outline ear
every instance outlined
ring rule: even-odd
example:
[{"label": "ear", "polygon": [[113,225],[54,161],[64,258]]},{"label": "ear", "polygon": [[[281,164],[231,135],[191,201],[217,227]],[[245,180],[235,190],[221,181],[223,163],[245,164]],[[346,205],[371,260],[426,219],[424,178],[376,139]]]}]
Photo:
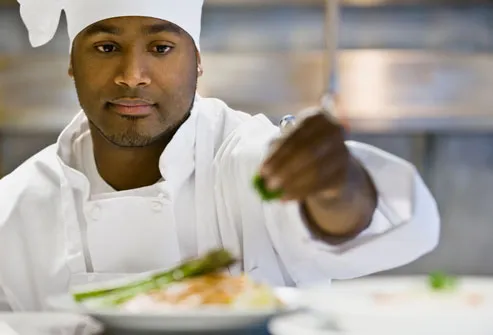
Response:
[{"label": "ear", "polygon": [[72,80],[74,76],[73,73],[72,61],[70,61],[68,69],[68,74],[70,78],[71,76]]},{"label": "ear", "polygon": [[197,67],[198,77],[200,77],[202,76],[204,71],[203,70],[202,64],[201,61],[201,56],[200,52],[197,51]]}]

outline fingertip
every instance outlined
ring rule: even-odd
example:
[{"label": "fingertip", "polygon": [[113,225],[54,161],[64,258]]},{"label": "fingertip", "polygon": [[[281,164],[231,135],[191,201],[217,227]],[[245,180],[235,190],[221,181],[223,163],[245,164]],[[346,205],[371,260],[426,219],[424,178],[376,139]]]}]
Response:
[{"label": "fingertip", "polygon": [[281,189],[282,184],[280,179],[278,177],[272,176],[268,178],[266,178],[266,182],[267,188],[271,191],[275,191],[279,189]]}]

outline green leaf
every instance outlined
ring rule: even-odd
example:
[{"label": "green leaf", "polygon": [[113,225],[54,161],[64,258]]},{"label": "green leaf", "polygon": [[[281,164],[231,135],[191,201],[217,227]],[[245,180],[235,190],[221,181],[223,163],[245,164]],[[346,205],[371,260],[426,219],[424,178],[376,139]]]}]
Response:
[{"label": "green leaf", "polygon": [[269,201],[276,200],[282,198],[283,194],[282,190],[270,191],[267,187],[264,178],[259,175],[255,175],[253,181],[253,185],[255,189],[259,194],[264,201]]},{"label": "green leaf", "polygon": [[430,288],[435,291],[449,291],[454,289],[457,285],[457,278],[453,276],[448,275],[442,272],[434,272],[429,274],[428,280]]}]

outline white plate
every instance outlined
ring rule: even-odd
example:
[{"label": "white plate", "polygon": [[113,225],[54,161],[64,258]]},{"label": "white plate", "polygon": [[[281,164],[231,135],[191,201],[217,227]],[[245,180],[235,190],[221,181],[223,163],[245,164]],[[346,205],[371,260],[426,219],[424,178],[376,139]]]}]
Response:
[{"label": "white plate", "polygon": [[94,335],[101,334],[103,330],[102,324],[86,316],[66,313],[0,313],[0,334],[18,334],[22,335],[27,334],[55,334],[78,335]]},{"label": "white plate", "polygon": [[76,303],[69,294],[55,297],[48,299],[48,304],[56,310],[86,314],[100,321],[109,327],[114,328],[144,331],[215,331],[237,329],[245,328],[260,325],[265,323],[275,316],[294,311],[297,307],[298,295],[298,290],[293,288],[283,288],[275,288],[276,294],[280,300],[284,302],[287,307],[282,310],[244,310],[210,309],[180,310],[154,312],[136,313],[108,310],[87,309]]},{"label": "white plate", "polygon": [[[328,321],[306,312],[301,312],[279,317],[274,319],[269,323],[268,328],[269,332],[273,335],[301,335],[299,334],[308,335],[350,335],[346,333],[338,333]],[[363,335],[369,335],[368,333]]]},{"label": "white plate", "polygon": [[401,334],[472,334],[476,335],[485,334],[493,334],[493,279],[485,278],[460,278],[458,288],[452,292],[438,294],[428,289],[426,277],[371,277],[363,279],[341,282],[335,282],[330,286],[325,285],[304,290],[300,303],[322,318],[332,318],[341,330],[352,333],[373,332],[377,331],[381,334],[393,334],[397,331]]}]

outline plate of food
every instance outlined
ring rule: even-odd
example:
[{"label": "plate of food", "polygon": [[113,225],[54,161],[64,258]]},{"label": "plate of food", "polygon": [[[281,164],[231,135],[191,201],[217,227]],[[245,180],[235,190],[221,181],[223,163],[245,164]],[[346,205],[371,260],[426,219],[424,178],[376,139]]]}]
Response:
[{"label": "plate of food", "polygon": [[254,281],[245,274],[231,276],[225,269],[234,263],[235,259],[225,250],[214,250],[202,257],[186,261],[177,266],[165,271],[155,272],[126,279],[82,286],[71,288],[69,293],[48,298],[48,304],[55,310],[89,315],[111,328],[130,329],[152,331],[207,331],[235,329],[261,325],[274,316],[295,310],[298,292],[295,288],[275,288]]},{"label": "plate of food", "polygon": [[300,303],[321,318],[330,320],[341,333],[354,334],[366,333],[393,334],[397,332],[407,334],[493,334],[493,279],[476,277],[456,277],[437,272],[426,276],[404,277],[371,277],[346,281],[333,282],[330,286],[324,285],[310,288],[303,292]]}]

